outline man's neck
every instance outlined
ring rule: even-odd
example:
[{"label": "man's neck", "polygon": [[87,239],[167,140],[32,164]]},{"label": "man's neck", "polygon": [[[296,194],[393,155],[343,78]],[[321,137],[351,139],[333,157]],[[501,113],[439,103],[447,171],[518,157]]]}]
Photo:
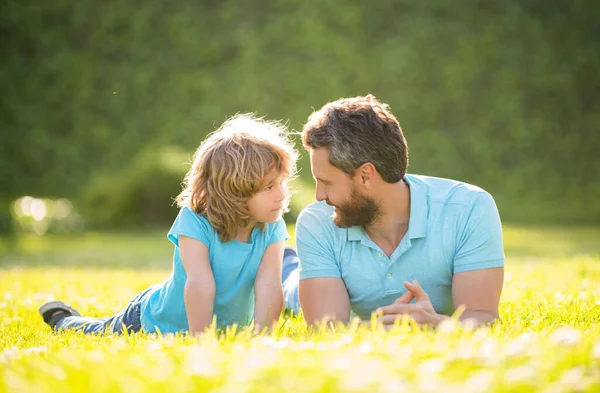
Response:
[{"label": "man's neck", "polygon": [[383,197],[377,199],[380,207],[380,214],[374,222],[364,228],[369,236],[389,257],[397,247],[408,230],[410,214],[410,191],[409,186],[403,181],[392,184],[387,183],[382,187],[381,194]]}]

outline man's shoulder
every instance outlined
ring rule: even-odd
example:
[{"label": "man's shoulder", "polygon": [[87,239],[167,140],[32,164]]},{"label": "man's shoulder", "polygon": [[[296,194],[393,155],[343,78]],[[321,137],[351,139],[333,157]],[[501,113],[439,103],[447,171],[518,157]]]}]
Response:
[{"label": "man's shoulder", "polygon": [[305,214],[315,214],[319,215],[330,216],[333,212],[333,207],[328,205],[323,201],[318,201],[310,204],[302,209],[300,215]]},{"label": "man's shoulder", "polygon": [[333,207],[326,204],[326,203],[322,201],[320,202],[315,202],[305,207],[299,215],[296,224],[296,234],[300,233],[304,231],[308,231],[317,235],[337,235],[346,230],[336,226],[332,219],[333,213]]},{"label": "man's shoulder", "polygon": [[325,202],[322,201],[318,202],[314,202],[302,209],[299,215],[297,220],[297,224],[305,222],[318,222],[321,224],[330,224],[334,225],[332,218],[333,211],[333,207],[328,205]]},{"label": "man's shoulder", "polygon": [[430,203],[441,203],[449,205],[454,204],[467,206],[472,204],[477,198],[483,194],[489,195],[485,190],[477,186],[464,182],[450,179],[428,176],[407,174],[406,176],[411,186],[418,188],[422,193],[426,194]]}]

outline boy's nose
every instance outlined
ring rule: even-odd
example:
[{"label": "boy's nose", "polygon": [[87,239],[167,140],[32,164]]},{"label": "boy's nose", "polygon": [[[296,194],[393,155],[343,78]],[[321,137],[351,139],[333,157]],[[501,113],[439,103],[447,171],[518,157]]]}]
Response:
[{"label": "boy's nose", "polygon": [[277,201],[280,202],[286,199],[287,195],[287,193],[286,189],[282,184],[279,188],[280,193],[279,193]]}]

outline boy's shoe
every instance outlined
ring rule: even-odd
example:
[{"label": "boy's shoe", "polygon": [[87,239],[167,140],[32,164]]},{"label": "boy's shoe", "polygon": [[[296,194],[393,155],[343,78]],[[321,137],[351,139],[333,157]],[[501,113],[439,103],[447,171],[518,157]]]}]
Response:
[{"label": "boy's shoe", "polygon": [[39,312],[45,322],[53,329],[54,329],[57,323],[64,318],[70,316],[82,316],[79,312],[74,309],[61,301],[53,301],[46,303],[39,308]]}]

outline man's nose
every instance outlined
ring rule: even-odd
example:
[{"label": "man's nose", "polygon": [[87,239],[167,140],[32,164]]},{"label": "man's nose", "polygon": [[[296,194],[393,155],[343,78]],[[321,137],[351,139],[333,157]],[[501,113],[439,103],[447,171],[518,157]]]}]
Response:
[{"label": "man's nose", "polygon": [[315,197],[317,201],[322,201],[327,199],[327,194],[324,192],[318,187],[317,186],[315,193]]}]

